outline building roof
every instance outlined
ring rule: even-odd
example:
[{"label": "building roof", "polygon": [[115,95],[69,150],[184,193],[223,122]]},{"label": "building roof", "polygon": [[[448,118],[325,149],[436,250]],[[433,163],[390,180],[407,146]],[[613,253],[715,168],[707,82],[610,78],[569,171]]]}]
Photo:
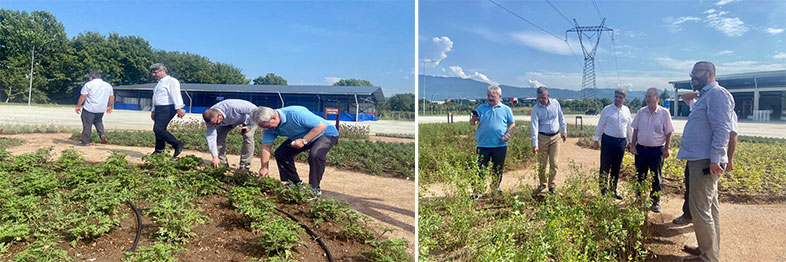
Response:
[{"label": "building roof", "polygon": [[[217,92],[240,93],[270,93],[293,94],[310,94],[333,95],[348,95],[373,96],[377,102],[384,102],[385,100],[381,87],[359,86],[333,86],[311,85],[249,85],[227,84],[205,84],[181,83],[181,89],[190,92]],[[151,90],[155,87],[156,83],[148,83],[146,84],[122,85],[113,87],[116,90]]]},{"label": "building roof", "polygon": [[[716,81],[722,86],[727,89],[735,89],[750,88],[754,86],[765,87],[783,87],[786,91],[786,70],[779,70],[775,71],[766,71],[742,73],[735,74],[721,75],[716,76]],[[669,81],[668,83],[673,85],[676,89],[690,89],[690,80],[680,80],[678,81]]]}]

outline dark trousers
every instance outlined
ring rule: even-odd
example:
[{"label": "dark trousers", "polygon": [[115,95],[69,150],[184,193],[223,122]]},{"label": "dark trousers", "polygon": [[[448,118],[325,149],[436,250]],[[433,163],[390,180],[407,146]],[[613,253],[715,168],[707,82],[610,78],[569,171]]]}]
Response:
[{"label": "dark trousers", "polygon": [[[622,161],[625,152],[626,142],[626,138],[616,138],[603,134],[601,141],[601,157],[599,183],[601,189],[604,193],[609,185],[611,191],[616,192]],[[611,181],[608,181],[608,174],[611,173]]]},{"label": "dark trousers", "polygon": [[167,127],[170,122],[175,116],[176,112],[174,105],[165,105],[163,106],[155,106],[153,131],[154,131],[156,140],[155,143],[155,151],[159,151],[164,150],[167,142],[174,147],[182,143],[174,137],[171,133],[167,131]]},{"label": "dark trousers", "polygon": [[683,216],[687,218],[692,218],[689,206],[689,194],[690,190],[689,175],[689,170],[687,166],[688,165],[686,165],[684,173],[684,181],[685,185],[684,202],[682,208],[683,212]]},{"label": "dark trousers", "polygon": [[292,142],[292,139],[285,140],[276,150],[274,154],[279,170],[281,180],[296,183],[301,182],[296,169],[294,157],[298,154],[310,149],[308,158],[309,166],[309,184],[314,188],[320,188],[320,183],[324,173],[327,154],[330,150],[338,141],[338,137],[332,136],[321,136],[303,147],[298,149],[292,148],[288,145]]},{"label": "dark trousers", "polygon": [[652,188],[650,195],[656,205],[659,203],[659,197],[661,190],[662,179],[661,174],[663,163],[662,152],[663,154],[663,146],[655,147],[648,147],[636,144],[636,150],[637,154],[635,157],[635,164],[637,177],[640,184],[644,182],[648,173],[652,172],[653,175]]},{"label": "dark trousers", "polygon": [[485,179],[485,171],[490,160],[492,163],[492,182],[491,186],[492,190],[499,188],[501,181],[504,168],[504,164],[506,157],[507,147],[505,146],[503,147],[496,147],[492,148],[480,147],[477,148],[478,160],[478,164],[482,171],[480,172],[481,179]]},{"label": "dark trousers", "polygon": [[94,125],[99,136],[103,135],[105,134],[102,120],[104,113],[92,113],[86,110],[82,110],[81,115],[81,119],[83,127],[81,138],[81,142],[85,144],[89,143],[91,139],[92,131],[92,126]]}]

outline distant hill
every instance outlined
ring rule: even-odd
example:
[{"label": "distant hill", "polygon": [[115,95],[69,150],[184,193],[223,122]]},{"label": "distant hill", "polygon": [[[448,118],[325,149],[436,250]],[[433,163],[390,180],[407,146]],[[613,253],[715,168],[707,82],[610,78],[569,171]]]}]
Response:
[{"label": "distant hill", "polygon": [[[455,99],[485,99],[485,91],[490,84],[470,79],[466,79],[455,77],[444,77],[427,75],[425,78],[425,97],[431,100],[442,100],[450,98]],[[536,88],[528,87],[521,87],[505,85],[499,85],[503,92],[503,97],[536,97]],[[552,98],[575,99],[581,99],[581,93],[576,90],[571,90],[555,88],[549,88],[549,94]],[[613,99],[614,89],[606,88],[597,88],[597,98],[608,98]],[[631,98],[640,97],[642,100],[645,95],[645,91],[632,91],[627,96]],[[422,98],[423,92],[424,75],[419,75],[419,93]]]}]

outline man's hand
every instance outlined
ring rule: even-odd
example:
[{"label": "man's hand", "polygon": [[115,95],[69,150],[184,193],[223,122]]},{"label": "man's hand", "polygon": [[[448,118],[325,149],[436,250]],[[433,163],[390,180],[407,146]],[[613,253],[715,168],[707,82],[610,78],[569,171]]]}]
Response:
[{"label": "man's hand", "polygon": [[635,145],[629,144],[629,150],[633,155],[637,155],[637,150]]},{"label": "man's hand", "polygon": [[153,111],[151,111],[151,120],[155,121],[155,112]]},{"label": "man's hand", "polygon": [[693,91],[695,92],[687,92],[681,95],[683,101],[689,101],[694,99],[698,97],[699,93],[700,92]]},{"label": "man's hand", "polygon": [[291,142],[289,146],[292,148],[298,149],[304,147],[303,139],[296,139]]},{"label": "man's hand", "polygon": [[567,133],[562,133],[561,136],[564,144],[565,141],[566,142],[567,137]]},{"label": "man's hand", "polygon": [[593,145],[590,147],[594,150],[597,150],[599,148],[599,144],[598,141],[594,141]]},{"label": "man's hand", "polygon": [[723,168],[717,163],[711,163],[710,166],[710,173],[713,175],[721,176],[724,172]]},{"label": "man's hand", "polygon": [[267,167],[261,167],[259,171],[259,175],[264,178],[268,177],[269,173],[269,171]]},{"label": "man's hand", "polygon": [[107,107],[107,111],[105,111],[109,114],[111,114],[113,110],[112,107]]},{"label": "man's hand", "polygon": [[662,156],[664,160],[667,159],[670,155],[670,151],[668,147],[664,147],[663,149]]},{"label": "man's hand", "polygon": [[472,115],[470,119],[470,123],[473,125],[477,123],[479,120],[479,116],[473,115]]},{"label": "man's hand", "polygon": [[183,109],[179,109],[175,112],[177,112],[177,116],[180,118],[183,118],[185,115],[185,111]]},{"label": "man's hand", "polygon": [[508,142],[510,138],[510,134],[506,134],[504,135],[503,136],[501,140],[503,141],[501,142]]},{"label": "man's hand", "polygon": [[537,155],[538,151],[538,147],[536,145],[532,150],[533,154]]},{"label": "man's hand", "polygon": [[75,109],[76,114],[80,114],[82,109],[81,106],[77,106]]},{"label": "man's hand", "polygon": [[244,134],[250,130],[251,129],[247,126],[241,126],[241,134]]},{"label": "man's hand", "polygon": [[218,156],[213,156],[212,159],[212,165],[214,168],[218,168],[220,164],[220,161]]},{"label": "man's hand", "polygon": [[725,172],[729,172],[733,170],[733,161],[730,157],[728,160],[728,162],[726,166]]}]

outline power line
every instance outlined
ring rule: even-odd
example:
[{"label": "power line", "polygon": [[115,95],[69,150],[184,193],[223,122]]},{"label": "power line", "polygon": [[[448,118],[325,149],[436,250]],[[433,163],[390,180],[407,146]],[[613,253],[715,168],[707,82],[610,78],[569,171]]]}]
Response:
[{"label": "power line", "polygon": [[558,39],[563,40],[564,40],[554,34],[535,24],[523,17],[506,8],[503,6],[492,0],[487,0],[490,2],[496,5],[502,9],[522,20],[539,29],[542,31],[547,33],[553,36]]},{"label": "power line", "polygon": [[580,68],[581,67],[583,66],[573,50],[569,43],[567,39],[567,34],[566,32],[566,37],[565,42],[566,44],[569,48],[572,54],[572,55],[576,61]]},{"label": "power line", "polygon": [[592,0],[592,2],[600,20],[604,20],[603,19],[604,16],[603,16],[600,9],[595,0]]},{"label": "power line", "polygon": [[551,1],[547,0],[545,0],[555,11],[563,17],[570,26],[574,26],[573,25],[568,17],[555,6]]},{"label": "power line", "polygon": [[616,68],[617,69],[618,83],[621,87],[621,80],[619,68],[618,64],[616,46],[615,48],[614,34],[612,30],[610,33],[611,35],[613,50]]}]

